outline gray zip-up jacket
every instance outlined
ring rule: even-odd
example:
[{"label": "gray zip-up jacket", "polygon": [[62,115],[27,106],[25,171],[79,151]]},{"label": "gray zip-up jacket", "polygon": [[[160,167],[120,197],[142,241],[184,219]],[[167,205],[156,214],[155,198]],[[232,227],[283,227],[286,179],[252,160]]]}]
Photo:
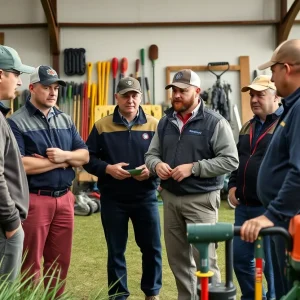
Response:
[{"label": "gray zip-up jacket", "polygon": [[29,202],[29,195],[27,179],[21,158],[20,152],[14,136],[5,118],[1,112],[0,115],[0,225],[4,231],[12,231],[18,228],[20,222],[27,217]]},{"label": "gray zip-up jacket", "polygon": [[170,109],[165,112],[167,114],[159,122],[158,129],[153,138],[149,147],[148,151],[145,155],[145,159],[146,165],[152,174],[156,174],[155,169],[156,165],[160,162],[168,163],[172,169],[183,164],[194,163],[195,174],[190,176],[179,182],[171,178],[167,180],[162,180],[161,186],[176,195],[181,195],[203,193],[221,189],[223,186],[223,175],[237,169],[239,163],[237,149],[230,126],[226,120],[220,115],[215,112],[204,107],[203,103],[201,103],[198,113],[186,123],[180,132],[179,128],[173,115],[174,110]]}]

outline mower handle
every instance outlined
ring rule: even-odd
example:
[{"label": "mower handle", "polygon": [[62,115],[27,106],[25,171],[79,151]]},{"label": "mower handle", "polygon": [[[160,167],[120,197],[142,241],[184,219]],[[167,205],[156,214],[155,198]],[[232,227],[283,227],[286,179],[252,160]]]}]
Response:
[{"label": "mower handle", "polygon": [[[288,231],[285,228],[276,226],[274,227],[264,228],[260,230],[259,235],[263,236],[268,235],[280,235],[285,239],[286,245],[288,251],[291,252],[293,247],[293,242],[292,237]],[[234,236],[240,236],[240,232],[241,226],[234,226]]]}]

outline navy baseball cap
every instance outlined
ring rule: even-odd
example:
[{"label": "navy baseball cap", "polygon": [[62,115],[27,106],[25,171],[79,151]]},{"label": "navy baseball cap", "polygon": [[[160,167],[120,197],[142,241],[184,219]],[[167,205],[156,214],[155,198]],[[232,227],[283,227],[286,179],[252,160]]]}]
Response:
[{"label": "navy baseball cap", "polygon": [[66,82],[60,79],[59,78],[56,71],[52,68],[49,66],[40,66],[35,69],[35,70],[30,76],[30,84],[39,83],[43,85],[48,86],[54,83],[58,83],[59,85],[66,86]]}]

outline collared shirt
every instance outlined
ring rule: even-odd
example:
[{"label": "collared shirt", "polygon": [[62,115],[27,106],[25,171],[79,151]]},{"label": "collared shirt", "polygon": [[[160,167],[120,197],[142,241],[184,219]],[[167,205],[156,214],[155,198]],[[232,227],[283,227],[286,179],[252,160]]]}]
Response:
[{"label": "collared shirt", "polygon": [[181,132],[183,128],[186,123],[197,115],[200,107],[201,102],[200,100],[198,104],[192,112],[189,118],[187,119],[183,119],[182,116],[177,115],[179,114],[179,113],[175,111],[173,113],[174,120],[172,122],[177,125],[180,131]]},{"label": "collared shirt", "polygon": [[119,116],[120,114],[121,119],[125,126],[129,129],[134,125],[138,118],[139,114],[139,110],[138,110],[136,115],[135,117],[132,121],[128,122],[126,118],[121,114],[120,110],[118,110]]},{"label": "collared shirt", "polygon": [[[47,148],[58,148],[64,151],[73,151],[79,149],[87,149],[87,147],[77,131],[71,117],[54,107],[49,112],[47,117],[29,101],[26,101],[25,105],[20,108],[8,119],[10,126],[15,136],[22,156],[31,156],[34,154],[38,154],[47,158]],[[65,169],[58,168],[42,173],[27,176],[30,189],[62,190],[67,188],[71,185],[75,175],[74,171],[71,166]]]},{"label": "collared shirt", "polygon": [[53,107],[52,106],[47,116],[47,120],[49,123],[50,118],[56,115],[55,114]]}]

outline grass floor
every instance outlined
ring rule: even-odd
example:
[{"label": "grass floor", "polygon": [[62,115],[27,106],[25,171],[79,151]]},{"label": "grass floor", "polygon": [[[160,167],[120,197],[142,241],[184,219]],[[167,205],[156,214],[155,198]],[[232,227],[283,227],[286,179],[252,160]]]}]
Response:
[{"label": "grass floor", "polygon": [[[107,283],[106,266],[107,250],[99,213],[89,216],[75,216],[75,228],[74,235],[72,259],[68,277],[66,290],[74,295],[78,299],[93,299],[93,296],[101,289],[106,290]],[[131,293],[130,300],[141,300],[145,298],[140,288],[141,268],[141,254],[134,240],[132,227],[130,224],[129,236],[126,255],[128,272],[128,285]],[[164,237],[162,232],[163,258],[163,284],[160,295],[161,300],[176,300],[177,294],[174,278],[168,265],[164,243]],[[222,201],[221,207],[219,213],[219,221],[233,223],[234,217],[234,211],[229,208],[226,201]],[[225,280],[225,258],[224,243],[220,243],[218,250],[218,260],[222,275],[222,280]],[[163,206],[159,206],[162,227],[163,229]],[[236,280],[234,279],[235,286],[238,286]],[[239,300],[239,289],[237,295]]]}]

